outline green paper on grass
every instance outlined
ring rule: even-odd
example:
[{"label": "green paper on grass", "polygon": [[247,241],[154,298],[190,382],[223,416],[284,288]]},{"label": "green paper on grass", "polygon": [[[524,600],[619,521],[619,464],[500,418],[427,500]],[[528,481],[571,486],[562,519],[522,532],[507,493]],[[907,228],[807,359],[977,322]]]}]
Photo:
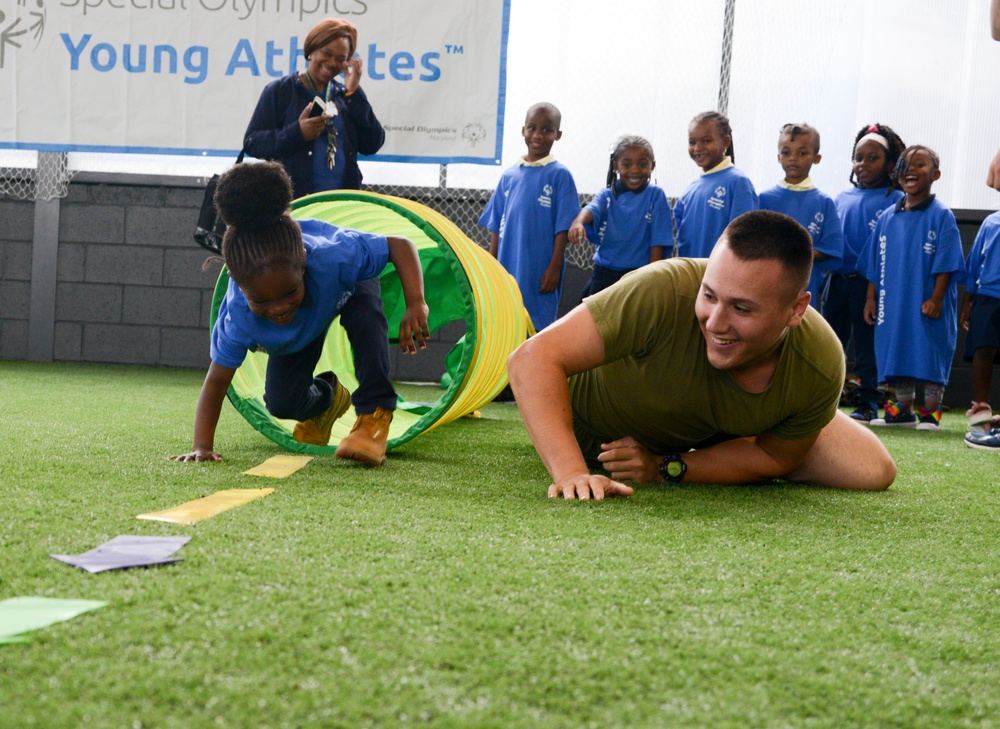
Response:
[{"label": "green paper on grass", "polygon": [[40,597],[15,597],[0,602],[0,643],[27,642],[27,639],[20,634],[46,627],[53,624],[71,619],[83,613],[106,606],[107,602],[89,600],[60,599]]}]

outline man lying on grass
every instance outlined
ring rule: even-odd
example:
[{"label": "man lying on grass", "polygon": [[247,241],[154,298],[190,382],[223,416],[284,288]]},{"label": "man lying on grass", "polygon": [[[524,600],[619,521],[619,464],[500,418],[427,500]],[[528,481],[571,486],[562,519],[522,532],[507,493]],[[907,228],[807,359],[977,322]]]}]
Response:
[{"label": "man lying on grass", "polygon": [[[508,360],[511,384],[527,430],[553,481],[548,496],[585,499],[634,493],[623,481],[654,482],[748,483],[777,478],[839,488],[885,490],[895,478],[896,464],[875,435],[837,410],[845,373],[843,350],[832,330],[809,303],[808,285],[813,257],[810,234],[790,217],[769,211],[751,211],[730,222],[708,260],[674,258],[651,264],[585,301],[566,316],[524,343]],[[590,473],[590,467],[603,469],[611,476]]]}]

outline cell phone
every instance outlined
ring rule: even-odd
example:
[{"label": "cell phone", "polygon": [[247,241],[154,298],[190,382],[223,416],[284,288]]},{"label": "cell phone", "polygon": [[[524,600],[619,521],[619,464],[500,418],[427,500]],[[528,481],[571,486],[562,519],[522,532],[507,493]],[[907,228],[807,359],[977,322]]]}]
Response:
[{"label": "cell phone", "polygon": [[312,118],[321,115],[325,112],[326,106],[325,100],[318,96],[316,96],[313,100],[309,111],[308,118]]}]

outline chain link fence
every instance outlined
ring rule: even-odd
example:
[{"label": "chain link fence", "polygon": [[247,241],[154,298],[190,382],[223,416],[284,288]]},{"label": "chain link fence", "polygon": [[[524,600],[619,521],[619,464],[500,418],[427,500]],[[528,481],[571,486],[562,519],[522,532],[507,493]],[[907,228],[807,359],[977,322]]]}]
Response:
[{"label": "chain link fence", "polygon": [[[449,218],[453,222],[475,243],[486,249],[489,245],[489,232],[478,223],[493,191],[486,189],[470,189],[441,187],[435,188],[411,186],[381,185],[365,185],[365,189],[377,193],[405,198],[422,204]],[[565,258],[568,264],[587,271],[593,268],[593,246],[589,241],[579,245],[567,245]],[[580,195],[581,207],[589,203],[593,195]]]},{"label": "chain link fence", "polygon": [[68,193],[68,185],[75,172],[68,167],[68,154],[61,152],[31,152],[25,154],[18,160],[19,166],[0,166],[0,193],[22,200],[40,200],[45,201],[65,197]]}]

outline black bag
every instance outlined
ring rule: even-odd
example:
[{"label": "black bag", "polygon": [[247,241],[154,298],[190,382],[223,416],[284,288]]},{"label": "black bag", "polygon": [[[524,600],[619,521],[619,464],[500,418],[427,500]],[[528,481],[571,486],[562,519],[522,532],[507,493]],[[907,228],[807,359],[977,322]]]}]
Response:
[{"label": "black bag", "polygon": [[[201,246],[217,255],[221,254],[221,243],[226,226],[219,216],[214,204],[214,195],[220,175],[216,174],[212,176],[207,184],[196,227],[193,235],[196,242]],[[245,150],[241,150],[236,161],[236,165],[243,161]]]}]

